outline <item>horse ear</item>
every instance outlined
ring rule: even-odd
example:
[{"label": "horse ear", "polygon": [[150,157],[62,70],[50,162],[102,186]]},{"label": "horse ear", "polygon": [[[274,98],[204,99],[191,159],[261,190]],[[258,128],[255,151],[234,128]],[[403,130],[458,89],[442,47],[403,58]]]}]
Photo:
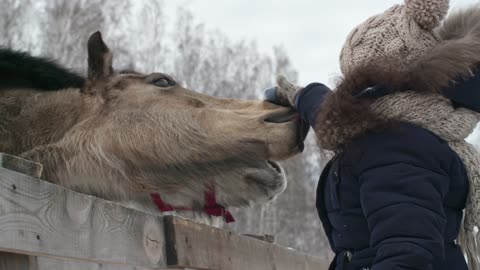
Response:
[{"label": "horse ear", "polygon": [[98,31],[91,35],[88,41],[88,80],[93,81],[100,80],[108,77],[113,73],[112,64],[112,53],[104,42],[101,33]]}]

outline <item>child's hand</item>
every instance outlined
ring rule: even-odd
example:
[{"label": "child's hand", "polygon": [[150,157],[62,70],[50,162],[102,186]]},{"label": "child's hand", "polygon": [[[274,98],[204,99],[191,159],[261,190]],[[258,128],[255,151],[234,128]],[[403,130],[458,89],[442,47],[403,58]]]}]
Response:
[{"label": "child's hand", "polygon": [[284,101],[284,102],[288,102],[289,106],[296,107],[295,97],[297,96],[298,91],[299,91],[304,87],[297,86],[291,83],[285,76],[281,75],[280,74],[277,78],[277,95],[280,97],[278,98]]},{"label": "child's hand", "polygon": [[266,100],[278,105],[292,107],[296,107],[295,100],[296,94],[297,96],[298,91],[303,88],[295,85],[288,81],[286,77],[280,74],[277,78],[277,86],[273,88],[269,89],[265,92],[265,98]]}]

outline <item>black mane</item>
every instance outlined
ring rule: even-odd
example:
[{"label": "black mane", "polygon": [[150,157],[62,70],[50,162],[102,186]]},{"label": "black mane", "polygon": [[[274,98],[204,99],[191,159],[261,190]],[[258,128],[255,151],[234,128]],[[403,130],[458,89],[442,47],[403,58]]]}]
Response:
[{"label": "black mane", "polygon": [[0,89],[29,88],[47,91],[53,91],[72,87],[75,88],[81,88],[85,83],[85,78],[57,64],[53,61],[48,59],[38,57],[34,57],[27,53],[16,51],[10,49],[0,48]]}]

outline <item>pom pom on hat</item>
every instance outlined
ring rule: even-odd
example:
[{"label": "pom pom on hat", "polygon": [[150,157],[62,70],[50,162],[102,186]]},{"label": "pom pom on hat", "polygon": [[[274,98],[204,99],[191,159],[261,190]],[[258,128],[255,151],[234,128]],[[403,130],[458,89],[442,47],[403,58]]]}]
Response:
[{"label": "pom pom on hat", "polygon": [[431,30],[438,26],[448,12],[449,6],[449,0],[405,0],[405,3],[407,12],[417,23],[421,27],[426,30]]}]

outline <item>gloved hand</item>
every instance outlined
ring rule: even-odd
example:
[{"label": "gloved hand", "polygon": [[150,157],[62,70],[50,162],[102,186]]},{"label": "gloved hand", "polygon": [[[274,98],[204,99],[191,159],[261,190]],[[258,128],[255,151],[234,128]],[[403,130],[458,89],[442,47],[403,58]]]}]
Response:
[{"label": "gloved hand", "polygon": [[277,86],[266,90],[265,93],[265,100],[278,105],[283,106],[292,107],[296,108],[296,98],[299,92],[304,87],[297,86],[292,83],[283,75],[279,75],[277,78]]},{"label": "gloved hand", "polygon": [[297,110],[300,115],[300,119],[308,125],[306,126],[314,126],[316,115],[320,110],[323,102],[328,95],[331,94],[332,90],[324,84],[318,83],[312,83],[304,87],[297,86],[288,81],[284,76],[277,76],[277,86],[269,89],[265,91],[265,100],[280,106],[292,107]]}]

